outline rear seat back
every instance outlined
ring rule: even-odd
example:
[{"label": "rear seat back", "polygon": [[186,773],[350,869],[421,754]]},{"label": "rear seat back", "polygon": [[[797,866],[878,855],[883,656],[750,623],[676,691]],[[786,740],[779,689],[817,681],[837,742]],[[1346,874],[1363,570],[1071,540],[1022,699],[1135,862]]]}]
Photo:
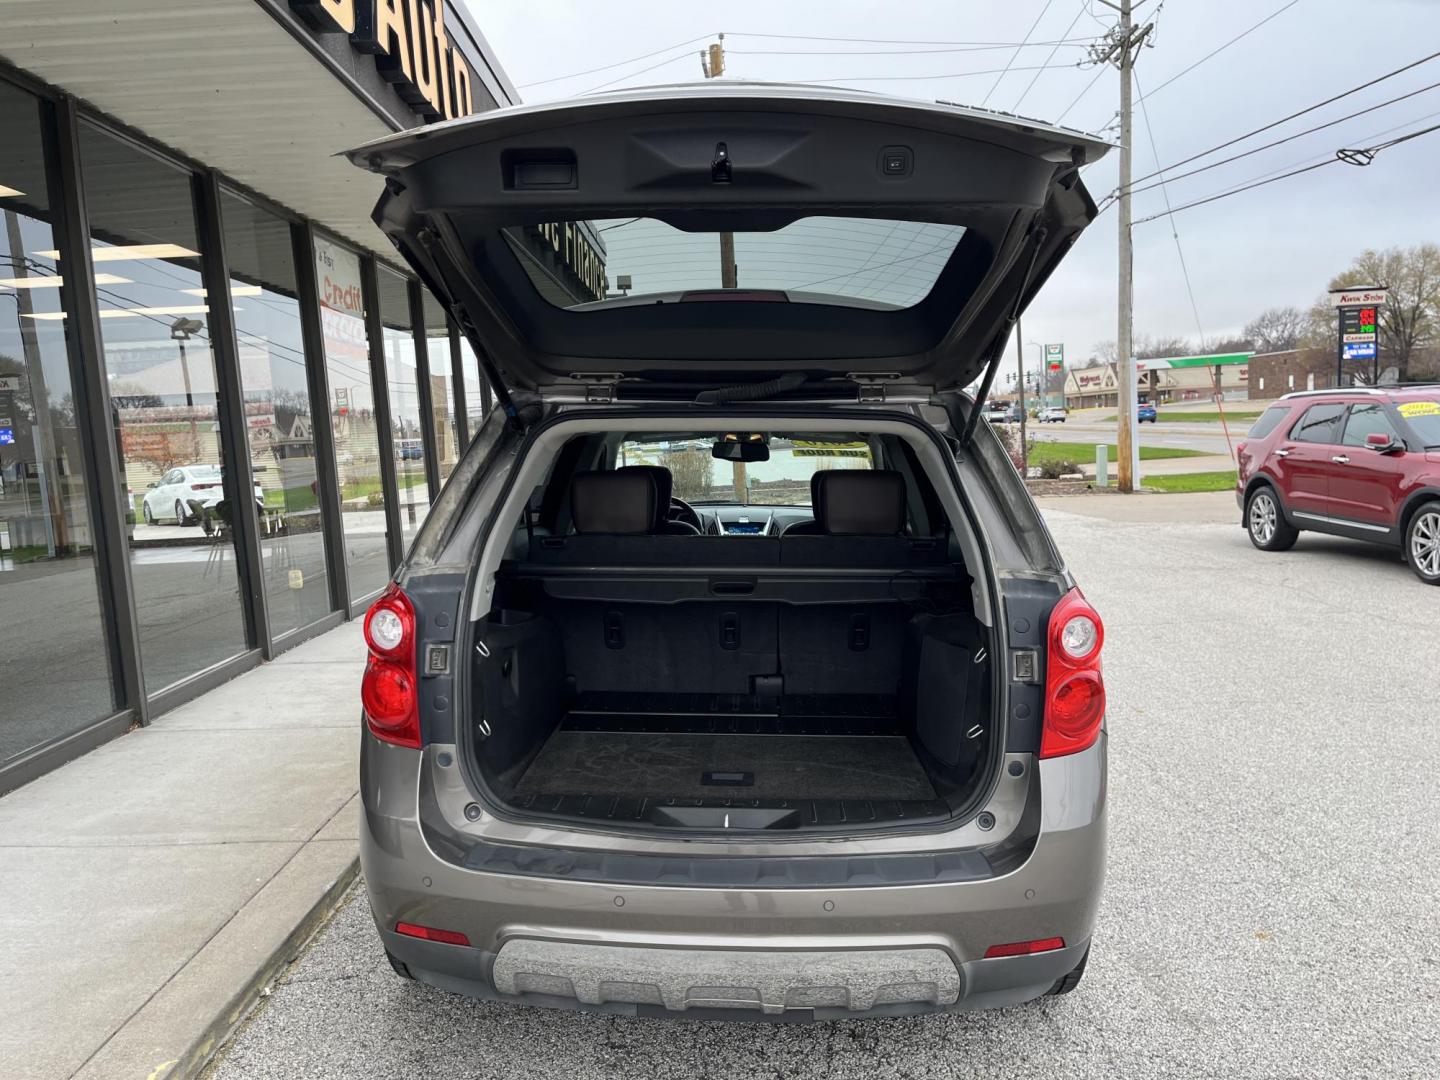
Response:
[{"label": "rear seat back", "polygon": [[894,470],[820,470],[812,475],[812,505],[817,518],[814,523],[788,529],[781,541],[781,565],[822,568],[907,569],[945,564],[947,557],[946,544],[942,538],[904,536],[906,515],[904,478]]}]

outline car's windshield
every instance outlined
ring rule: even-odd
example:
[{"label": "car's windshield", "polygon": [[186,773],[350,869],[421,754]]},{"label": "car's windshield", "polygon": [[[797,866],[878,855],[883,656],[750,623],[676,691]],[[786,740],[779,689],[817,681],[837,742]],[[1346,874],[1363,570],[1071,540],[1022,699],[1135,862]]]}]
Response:
[{"label": "car's windshield", "polygon": [[1432,401],[1411,401],[1398,404],[1396,408],[1399,413],[1408,423],[1426,449],[1440,448],[1440,402]]},{"label": "car's windshield", "polygon": [[745,505],[810,506],[810,477],[819,470],[874,468],[871,446],[860,436],[796,433],[767,435],[768,460],[739,463],[712,457],[716,436],[626,438],[619,447],[615,465],[660,465],[670,470],[673,480],[672,496],[691,503]]}]

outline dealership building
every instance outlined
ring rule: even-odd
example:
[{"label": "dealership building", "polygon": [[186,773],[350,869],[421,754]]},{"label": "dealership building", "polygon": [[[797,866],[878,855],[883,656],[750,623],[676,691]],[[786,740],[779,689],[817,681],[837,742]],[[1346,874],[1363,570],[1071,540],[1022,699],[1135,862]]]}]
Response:
[{"label": "dealership building", "polygon": [[[407,128],[516,103],[517,95],[468,11],[441,0],[68,0],[62,4],[0,0],[0,538],[0,788],[3,792],[363,611],[404,555],[432,500],[491,406],[476,354],[370,221],[380,182],[334,153]],[[535,229],[523,238],[537,272],[578,302],[604,291],[603,275],[573,273],[574,249],[599,237],[561,243]]]}]

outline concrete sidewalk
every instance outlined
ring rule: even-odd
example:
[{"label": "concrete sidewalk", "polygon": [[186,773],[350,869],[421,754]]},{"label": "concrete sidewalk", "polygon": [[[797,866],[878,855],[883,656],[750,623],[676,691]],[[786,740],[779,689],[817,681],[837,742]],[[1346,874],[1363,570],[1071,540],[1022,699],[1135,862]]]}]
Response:
[{"label": "concrete sidewalk", "polygon": [[358,619],[322,636],[0,799],[0,1073],[8,1080],[36,1078],[153,1078],[184,1074],[203,1060],[339,898],[356,874],[358,698],[364,652]]}]

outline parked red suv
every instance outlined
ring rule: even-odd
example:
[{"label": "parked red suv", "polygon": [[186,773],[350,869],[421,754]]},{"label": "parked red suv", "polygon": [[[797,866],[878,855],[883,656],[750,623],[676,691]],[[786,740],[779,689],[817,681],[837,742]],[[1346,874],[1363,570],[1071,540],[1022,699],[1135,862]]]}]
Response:
[{"label": "parked red suv", "polygon": [[1292,548],[1301,530],[1313,530],[1400,547],[1420,580],[1440,586],[1440,387],[1303,391],[1286,396],[1263,413],[1238,448],[1237,498],[1243,510],[1243,523],[1255,547],[1278,552]]}]

